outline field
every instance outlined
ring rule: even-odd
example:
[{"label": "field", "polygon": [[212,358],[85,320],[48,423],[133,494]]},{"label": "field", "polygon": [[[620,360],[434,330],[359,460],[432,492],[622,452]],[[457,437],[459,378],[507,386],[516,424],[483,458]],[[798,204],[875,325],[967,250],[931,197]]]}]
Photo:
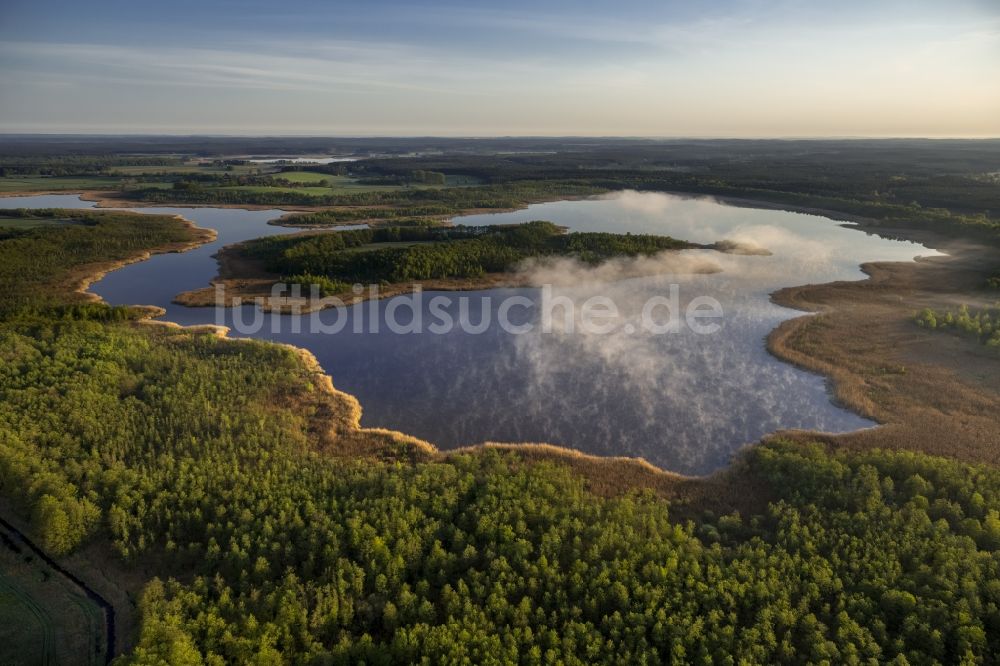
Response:
[{"label": "field", "polygon": [[361,183],[358,179],[348,176],[299,171],[283,172],[272,174],[274,177],[288,180],[292,182],[309,183],[319,183],[327,180],[328,186],[322,187],[326,194],[344,194],[364,192],[385,192],[409,189],[441,189],[440,185],[413,184],[405,185],[381,185]]},{"label": "field", "polygon": [[241,192],[259,194],[273,194],[277,193],[298,194],[303,194],[311,196],[320,197],[326,196],[335,192],[334,188],[316,186],[290,187],[273,186],[251,185],[244,185],[242,186],[225,186],[210,189],[223,192]]},{"label": "field", "polygon": [[[317,197],[384,192],[396,192],[415,189],[439,189],[443,186],[419,184],[407,185],[388,185],[363,183],[352,177],[308,172],[283,172],[270,174],[274,177],[308,185],[297,187],[288,187],[261,185],[223,186],[212,188],[221,191],[244,192],[258,194],[280,193],[293,194],[304,194]],[[327,185],[319,185],[326,180]]]},{"label": "field", "polygon": [[54,177],[39,176],[35,177],[6,177],[0,178],[0,193],[57,191],[62,190],[69,191],[105,189],[109,190],[118,189],[121,184],[121,179],[117,177],[91,176],[82,176]]},{"label": "field", "polygon": [[[0,177],[0,193],[14,193],[56,191],[116,190],[126,187],[126,191],[140,189],[171,189],[177,180],[193,177],[211,177],[219,179],[205,184],[206,189],[223,192],[240,192],[256,194],[291,194],[317,198],[338,195],[396,192],[411,189],[438,189],[440,185],[413,184],[409,185],[383,184],[365,184],[349,176],[302,171],[276,172],[270,165],[232,165],[228,167],[214,164],[186,164],[182,165],[120,166],[109,170],[113,175],[55,176],[16,176]],[[288,187],[250,184],[244,185],[227,185],[223,178],[255,175],[287,180],[303,186]],[[456,185],[468,184],[469,178],[459,176],[452,179]]]},{"label": "field", "polygon": [[275,176],[292,182],[301,183],[319,183],[323,181],[334,182],[338,180],[346,180],[344,177],[315,172],[303,171],[289,171],[275,174]]},{"label": "field", "polygon": [[220,175],[227,174],[240,175],[247,174],[262,170],[260,165],[232,165],[228,167],[211,164],[184,164],[182,165],[158,166],[122,166],[111,169],[111,173],[117,175],[132,176],[180,175],[203,174],[216,174]]},{"label": "field", "polygon": [[[140,187],[143,189],[159,189],[168,190],[173,187],[173,183],[169,181],[162,181],[158,182],[143,182],[136,187]],[[127,187],[122,191],[126,193],[135,187]]]},{"label": "field", "polygon": [[[325,180],[329,182],[333,189],[341,188],[345,190],[363,189],[365,191],[390,191],[396,189],[403,189],[404,186],[379,186],[357,183],[355,179],[346,176],[307,171],[288,171],[271,174],[276,177],[299,183],[318,183]],[[449,187],[472,186],[481,184],[481,180],[473,176],[457,174],[446,175],[445,185],[434,185],[415,183],[404,187],[429,189],[438,189],[445,186]]]}]

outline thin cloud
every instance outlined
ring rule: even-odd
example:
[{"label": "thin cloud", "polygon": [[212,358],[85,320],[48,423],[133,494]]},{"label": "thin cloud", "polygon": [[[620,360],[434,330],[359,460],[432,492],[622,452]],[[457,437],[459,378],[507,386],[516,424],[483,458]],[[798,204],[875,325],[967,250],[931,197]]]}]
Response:
[{"label": "thin cloud", "polygon": [[52,62],[65,69],[68,62],[73,68],[63,70],[69,78],[112,81],[132,84],[246,88],[282,91],[311,91],[344,86],[361,89],[385,89],[434,93],[462,93],[462,90],[420,80],[436,78],[425,70],[432,62],[427,58],[415,61],[397,52],[396,57],[371,60],[364,57],[372,51],[353,52],[347,44],[338,49],[326,46],[327,53],[341,53],[352,57],[329,58],[280,55],[270,50],[261,52],[179,48],[142,48],[101,44],[8,42],[0,45],[0,56],[31,59],[36,69],[38,62]]}]

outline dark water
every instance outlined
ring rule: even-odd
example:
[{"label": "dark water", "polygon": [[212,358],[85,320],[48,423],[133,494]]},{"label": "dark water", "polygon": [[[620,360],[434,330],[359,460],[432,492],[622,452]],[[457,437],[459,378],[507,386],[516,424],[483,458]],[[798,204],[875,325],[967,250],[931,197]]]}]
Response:
[{"label": "dark water", "polygon": [[[655,464],[683,473],[705,473],[724,465],[734,450],[778,429],[799,428],[838,432],[872,426],[870,422],[832,404],[823,379],[778,361],[765,352],[764,338],[779,322],[800,314],[771,304],[767,294],[783,286],[864,277],[857,265],[870,260],[903,260],[934,253],[917,244],[879,239],[818,216],[730,207],[709,201],[627,192],[603,199],[540,204],[515,213],[461,218],[464,224],[507,223],[543,218],[574,229],[666,234],[703,243],[727,238],[768,248],[773,256],[737,256],[705,251],[677,253],[657,261],[616,263],[595,269],[568,262],[529,268],[537,284],[551,283],[554,295],[567,297],[576,308],[593,295],[607,297],[619,310],[613,333],[565,331],[565,322],[548,333],[539,329],[540,290],[514,289],[444,294],[425,292],[417,305],[423,332],[398,334],[387,327],[386,310],[394,310],[399,324],[412,323],[406,296],[308,316],[266,315],[249,306],[234,310],[187,308],[169,303],[178,292],[207,285],[217,270],[212,255],[219,246],[254,237],[292,231],[264,224],[281,211],[172,208],[142,209],[146,212],[178,213],[220,233],[217,242],[184,254],[161,255],[112,273],[91,288],[109,302],[154,304],[168,309],[167,319],[183,324],[220,323],[248,332],[255,321],[262,327],[251,335],[294,344],[312,350],[339,388],[357,396],[364,408],[363,424],[402,430],[446,448],[486,441],[544,441],[602,455],[642,456]],[[680,332],[659,334],[643,329],[641,312],[651,297],[670,298],[673,284],[680,313],[693,298],[710,296],[723,307],[717,333],[701,335],[682,326]],[[531,304],[510,309],[513,324],[534,323],[532,333],[508,334],[496,322],[504,297],[525,296]],[[470,324],[439,335],[427,330],[443,311]],[[8,205],[65,206],[43,196]],[[433,312],[430,306],[434,296],[449,296],[451,304]],[[319,324],[332,327],[336,321],[344,326],[338,333],[315,331]],[[481,333],[470,332],[486,315],[492,321]],[[694,275],[706,262],[719,272]]]}]

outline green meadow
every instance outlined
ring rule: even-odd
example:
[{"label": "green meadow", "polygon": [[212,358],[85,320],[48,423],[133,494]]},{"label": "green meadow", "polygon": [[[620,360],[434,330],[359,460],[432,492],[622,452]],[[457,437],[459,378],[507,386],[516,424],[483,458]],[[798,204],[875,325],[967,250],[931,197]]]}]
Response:
[{"label": "green meadow", "polygon": [[69,191],[110,189],[118,189],[121,183],[121,178],[112,176],[85,176],[81,177],[71,176],[60,177],[35,176],[31,177],[6,177],[0,178],[0,193],[57,191],[62,190]]}]

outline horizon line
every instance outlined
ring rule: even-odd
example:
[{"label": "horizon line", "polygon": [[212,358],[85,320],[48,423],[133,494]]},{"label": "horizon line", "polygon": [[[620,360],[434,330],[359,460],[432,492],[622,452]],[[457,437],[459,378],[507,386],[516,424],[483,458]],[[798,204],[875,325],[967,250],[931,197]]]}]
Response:
[{"label": "horizon line", "polygon": [[264,139],[268,138],[281,139],[451,139],[460,140],[531,139],[637,140],[642,141],[693,140],[709,141],[714,140],[767,140],[776,141],[813,140],[817,141],[830,140],[964,140],[981,141],[1000,140],[1000,134],[994,135],[943,134],[937,135],[886,134],[882,135],[702,135],[697,134],[651,135],[602,134],[598,135],[574,134],[456,134],[388,133],[384,134],[366,133],[351,134],[301,133],[288,134],[263,132],[259,133],[165,132],[33,131],[26,132],[0,130],[0,137],[81,137],[104,138],[132,137]]}]

